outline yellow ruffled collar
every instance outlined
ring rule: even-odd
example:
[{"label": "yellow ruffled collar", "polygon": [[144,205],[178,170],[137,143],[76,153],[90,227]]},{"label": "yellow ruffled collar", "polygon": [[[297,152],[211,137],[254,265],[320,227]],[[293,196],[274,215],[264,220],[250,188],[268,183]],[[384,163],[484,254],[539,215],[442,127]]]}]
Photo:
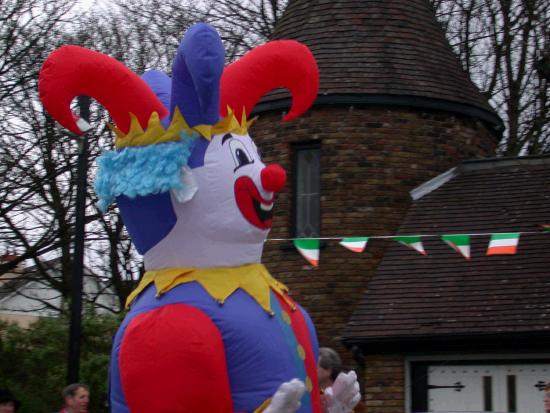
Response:
[{"label": "yellow ruffled collar", "polygon": [[154,283],[158,296],[168,291],[178,285],[190,282],[197,282],[207,291],[210,296],[221,304],[233,293],[240,288],[250,295],[265,311],[272,315],[274,314],[271,308],[270,297],[270,290],[276,291],[294,310],[295,306],[286,294],[289,290],[286,286],[274,279],[263,264],[248,264],[236,267],[190,268],[172,268],[150,271],[146,272],[136,289],[128,297],[126,303],[127,308],[133,301],[149,284]]}]

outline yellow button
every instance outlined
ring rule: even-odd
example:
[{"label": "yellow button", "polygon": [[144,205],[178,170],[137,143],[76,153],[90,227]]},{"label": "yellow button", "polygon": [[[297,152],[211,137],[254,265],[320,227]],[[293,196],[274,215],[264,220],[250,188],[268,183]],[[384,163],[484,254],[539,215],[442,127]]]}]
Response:
[{"label": "yellow button", "polygon": [[285,311],[282,312],[282,317],[284,321],[285,322],[290,325],[291,324],[291,320],[289,314]]},{"label": "yellow button", "polygon": [[301,360],[305,360],[305,356],[306,356],[304,348],[300,345],[299,344],[297,348],[298,354]]},{"label": "yellow button", "polygon": [[311,392],[313,387],[312,384],[312,382],[310,378],[308,377],[306,377],[305,382],[306,388],[308,392]]}]

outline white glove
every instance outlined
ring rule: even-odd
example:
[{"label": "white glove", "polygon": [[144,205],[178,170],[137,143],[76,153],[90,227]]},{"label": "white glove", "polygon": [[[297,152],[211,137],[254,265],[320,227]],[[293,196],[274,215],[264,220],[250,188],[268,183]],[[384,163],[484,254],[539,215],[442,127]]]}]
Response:
[{"label": "white glove", "polygon": [[360,400],[361,396],[359,390],[359,385],[357,381],[357,377],[355,371],[351,371],[347,373],[340,373],[334,382],[332,386],[327,388],[324,393],[327,411],[329,413],[350,413]]},{"label": "white glove", "polygon": [[291,381],[281,384],[273,396],[270,405],[264,411],[264,413],[295,413],[301,406],[300,400],[305,392],[306,388],[303,382],[298,379],[292,379]]}]

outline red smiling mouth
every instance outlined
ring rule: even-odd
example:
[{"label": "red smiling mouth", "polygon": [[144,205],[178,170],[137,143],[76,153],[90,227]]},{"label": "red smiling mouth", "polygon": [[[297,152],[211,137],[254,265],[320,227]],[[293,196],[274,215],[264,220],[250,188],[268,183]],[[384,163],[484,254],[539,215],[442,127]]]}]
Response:
[{"label": "red smiling mouth", "polygon": [[273,200],[266,200],[262,198],[257,188],[252,179],[246,176],[242,176],[236,180],[234,187],[235,197],[238,208],[248,222],[260,229],[266,230],[272,227],[272,218]]}]

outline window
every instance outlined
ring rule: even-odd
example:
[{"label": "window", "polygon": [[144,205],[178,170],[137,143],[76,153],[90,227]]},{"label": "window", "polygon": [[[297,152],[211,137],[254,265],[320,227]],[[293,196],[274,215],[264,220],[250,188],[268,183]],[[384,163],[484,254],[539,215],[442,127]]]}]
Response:
[{"label": "window", "polygon": [[305,144],[298,144],[293,147],[294,163],[294,233],[295,237],[307,238],[320,236],[320,143],[307,143]]}]

